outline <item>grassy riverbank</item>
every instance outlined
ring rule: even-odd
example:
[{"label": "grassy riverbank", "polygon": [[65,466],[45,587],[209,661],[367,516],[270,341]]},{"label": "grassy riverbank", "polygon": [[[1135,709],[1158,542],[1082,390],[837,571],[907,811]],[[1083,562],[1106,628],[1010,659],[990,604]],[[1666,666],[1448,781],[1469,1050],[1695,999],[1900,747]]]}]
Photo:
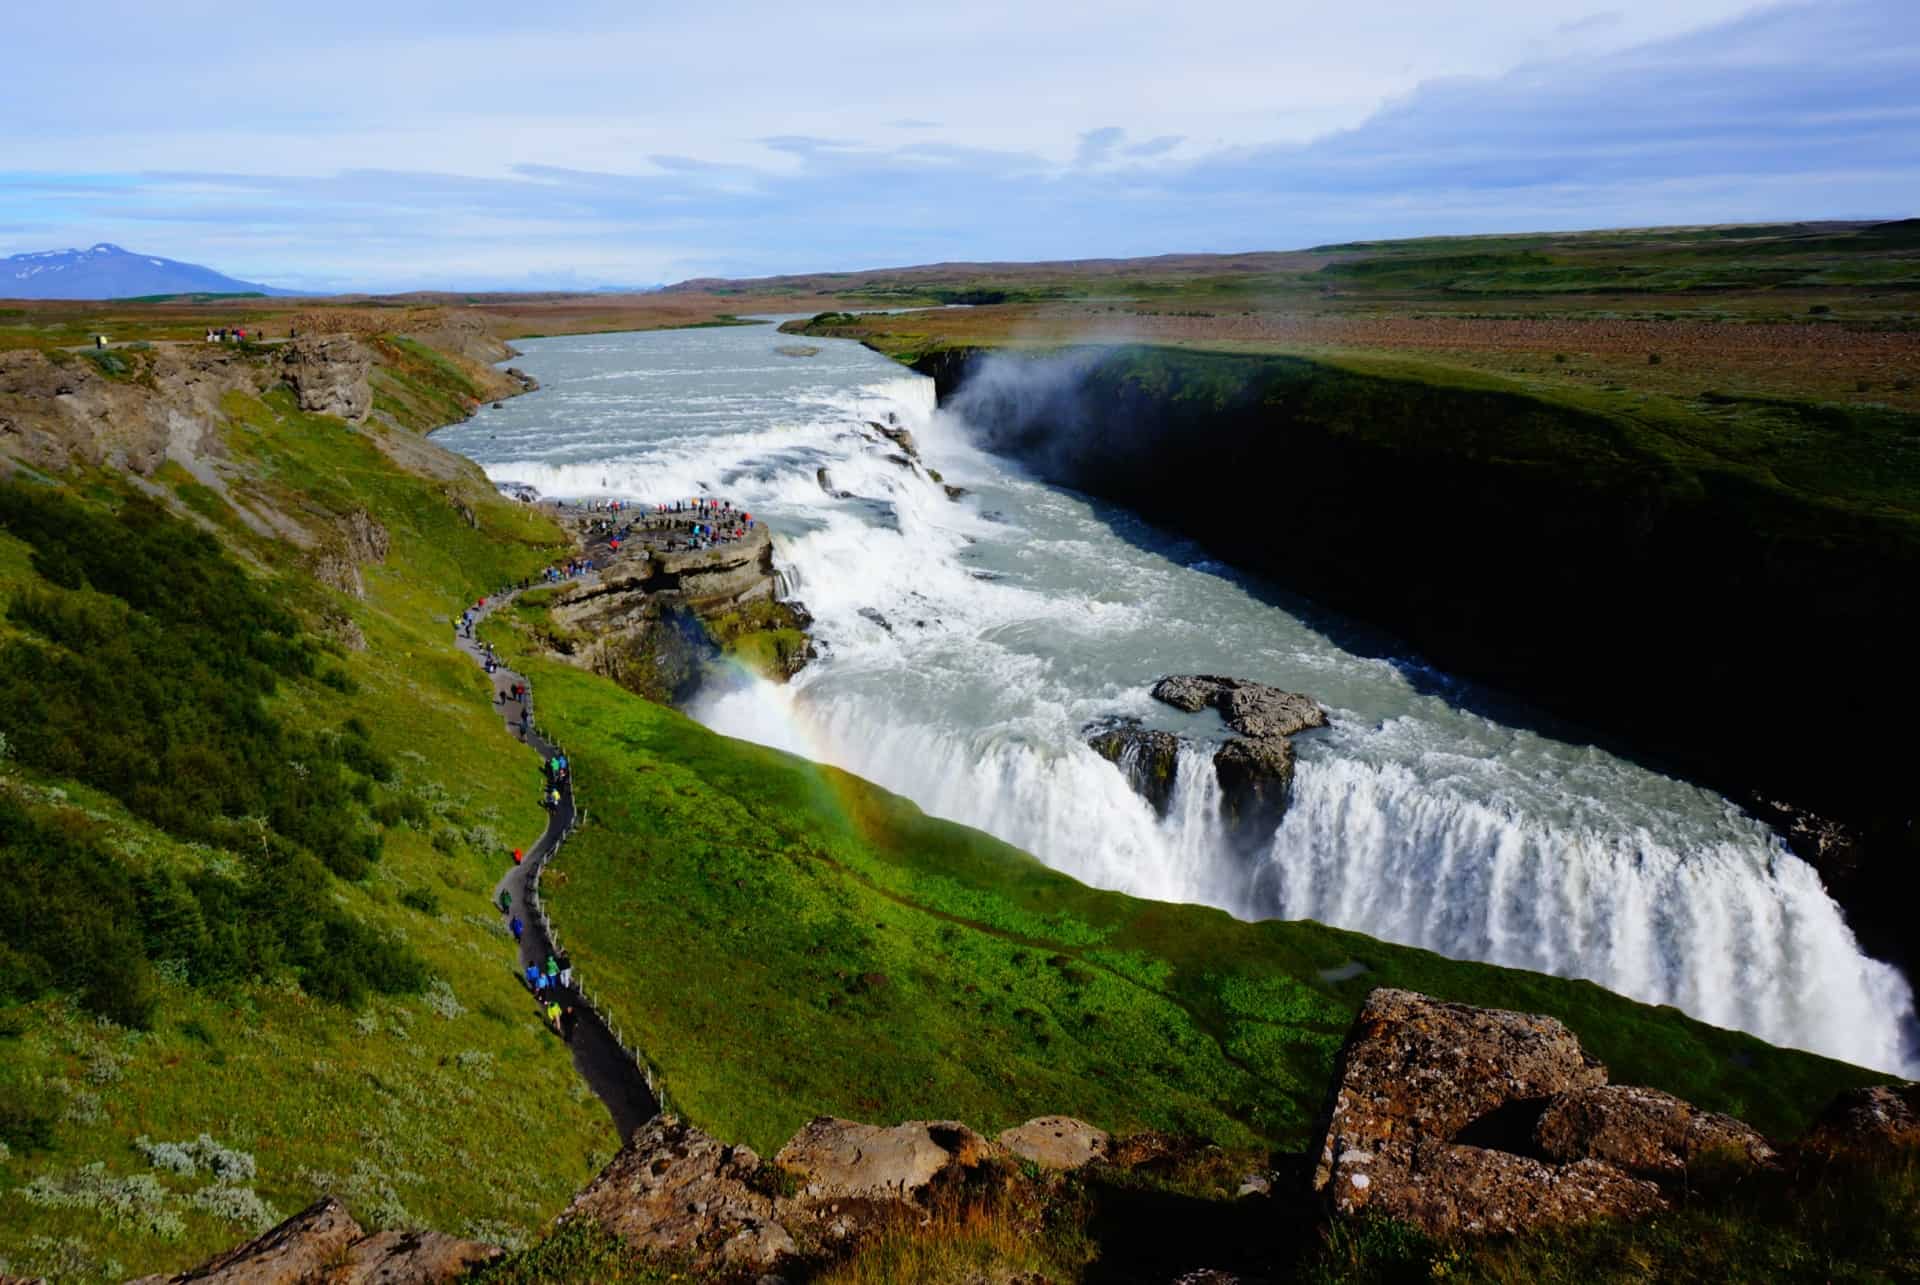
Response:
[{"label": "grassy riverbank", "polygon": [[[1301,1147],[1331,1075],[1333,1055],[1362,996],[1375,985],[1401,985],[1465,1001],[1560,1015],[1624,1082],[1648,1083],[1790,1133],[1838,1087],[1874,1076],[1626,1000],[1589,984],[1454,961],[1309,923],[1243,923],[1212,909],[1145,902],[1089,888],[976,831],[925,816],[909,802],[848,774],[709,732],[686,718],[564,665],[529,660],[543,720],[573,757],[589,822],[554,863],[546,886],[554,919],[583,973],[623,1027],[659,1064],[673,1100],[701,1126],[766,1151],[822,1111],[861,1119],[956,1118],[993,1130],[1048,1111],[1078,1115],[1117,1131],[1155,1127],[1252,1147]],[[500,644],[518,654],[510,619],[500,625]]]}]

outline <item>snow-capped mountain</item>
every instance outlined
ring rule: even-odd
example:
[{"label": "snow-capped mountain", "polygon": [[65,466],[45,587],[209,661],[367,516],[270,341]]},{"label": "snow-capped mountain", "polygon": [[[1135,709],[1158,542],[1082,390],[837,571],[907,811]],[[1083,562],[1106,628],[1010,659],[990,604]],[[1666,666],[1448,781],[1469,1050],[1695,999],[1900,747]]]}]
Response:
[{"label": "snow-capped mountain", "polygon": [[174,293],[258,293],[281,295],[297,293],[232,278],[206,267],[128,251],[110,243],[98,243],[86,249],[67,249],[18,254],[0,259],[0,298],[35,299],[108,299]]}]

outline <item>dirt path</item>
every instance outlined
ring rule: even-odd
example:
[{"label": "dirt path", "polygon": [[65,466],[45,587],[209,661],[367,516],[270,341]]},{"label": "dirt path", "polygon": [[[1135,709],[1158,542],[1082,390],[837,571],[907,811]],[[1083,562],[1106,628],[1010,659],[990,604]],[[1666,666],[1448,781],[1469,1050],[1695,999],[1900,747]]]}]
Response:
[{"label": "dirt path", "polygon": [[[641,1069],[614,1038],[605,1021],[582,997],[577,974],[574,986],[556,991],[561,1007],[573,1006],[579,1019],[570,1045],[575,1069],[609,1111],[622,1142],[660,1110]],[[534,910],[530,889],[537,872],[558,848],[572,826],[576,814],[571,779],[560,787],[560,804],[552,810],[545,831],[525,853],[522,864],[510,866],[491,894],[497,909],[501,891],[511,894],[511,909],[501,919],[519,916],[524,926],[517,952],[519,974],[529,965],[542,965],[554,950]],[[513,684],[525,681],[523,676],[501,665],[492,676],[496,705],[509,731],[519,737],[523,707],[531,716],[531,696],[526,706],[505,698]],[[484,667],[487,653],[479,642],[457,633],[456,644],[463,653]],[[555,755],[557,749],[535,730],[522,738],[543,761]],[[515,595],[491,598],[475,613],[476,623]],[[535,761],[526,763],[528,789],[539,789],[543,778]]]}]

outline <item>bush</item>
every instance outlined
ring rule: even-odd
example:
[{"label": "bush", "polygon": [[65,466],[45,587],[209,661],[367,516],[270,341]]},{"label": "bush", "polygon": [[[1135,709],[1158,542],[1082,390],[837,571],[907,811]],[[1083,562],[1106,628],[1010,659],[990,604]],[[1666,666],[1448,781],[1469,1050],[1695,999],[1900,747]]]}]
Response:
[{"label": "bush", "polygon": [[405,891],[399,897],[401,904],[427,915],[437,915],[440,910],[440,904],[436,894],[425,888],[413,888]]}]

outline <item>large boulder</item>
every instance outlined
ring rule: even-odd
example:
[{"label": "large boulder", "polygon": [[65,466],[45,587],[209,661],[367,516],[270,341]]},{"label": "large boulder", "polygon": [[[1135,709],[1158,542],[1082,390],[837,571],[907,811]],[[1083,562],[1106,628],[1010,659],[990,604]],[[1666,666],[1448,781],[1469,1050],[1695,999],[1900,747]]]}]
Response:
[{"label": "large boulder", "polygon": [[336,416],[354,422],[364,421],[372,407],[371,355],[357,339],[343,335],[305,337],[287,343],[282,350],[282,373],[303,411]]},{"label": "large boulder", "polygon": [[792,1237],[776,1215],[774,1198],[763,1189],[761,1159],[747,1147],[727,1145],[672,1116],[659,1115],[642,1127],[558,1219],[562,1223],[584,1220],[594,1222],[640,1251],[682,1258],[703,1270],[767,1270],[797,1251]]},{"label": "large boulder", "polygon": [[1606,1069],[1586,1054],[1573,1034],[1554,1018],[1442,1002],[1412,992],[1383,988],[1370,994],[1342,1051],[1311,1184],[1341,1216],[1373,1211],[1406,1220],[1436,1235],[1504,1231],[1597,1217],[1635,1217],[1662,1206],[1659,1187],[1605,1161],[1584,1158],[1556,1166],[1532,1155],[1537,1124],[1556,1099],[1604,1086]]},{"label": "large boulder", "polygon": [[1729,1115],[1700,1111],[1679,1098],[1653,1089],[1633,1086],[1605,1085],[1562,1094],[1551,1101],[1535,1125],[1533,1139],[1541,1154],[1551,1162],[1570,1163],[1585,1159],[1601,1160],[1639,1176],[1660,1179],[1679,1179],[1702,1160],[1744,1168],[1774,1163],[1776,1151],[1758,1131]]},{"label": "large boulder", "polygon": [[1082,730],[1087,745],[1118,768],[1134,791],[1151,804],[1161,816],[1167,816],[1177,778],[1180,739],[1171,733],[1145,728],[1137,718],[1119,717],[1093,722]]},{"label": "large boulder", "polygon": [[1828,1106],[1799,1143],[1800,1150],[1816,1155],[1830,1157],[1891,1158],[1920,1149],[1920,1084],[1910,1083],[1898,1086],[1881,1085],[1843,1091]]},{"label": "large boulder", "polygon": [[1109,1134],[1088,1123],[1067,1116],[1044,1116],[999,1133],[997,1141],[1003,1148],[1045,1169],[1073,1170],[1106,1158],[1112,1150],[1112,1140]]},{"label": "large boulder", "polygon": [[813,1201],[899,1199],[917,1194],[951,1165],[970,1169],[990,1154],[990,1146],[979,1134],[958,1122],[911,1122],[889,1127],[869,1125],[832,1117],[817,1117],[804,1126],[777,1154],[773,1163],[798,1179],[801,1199]]}]

